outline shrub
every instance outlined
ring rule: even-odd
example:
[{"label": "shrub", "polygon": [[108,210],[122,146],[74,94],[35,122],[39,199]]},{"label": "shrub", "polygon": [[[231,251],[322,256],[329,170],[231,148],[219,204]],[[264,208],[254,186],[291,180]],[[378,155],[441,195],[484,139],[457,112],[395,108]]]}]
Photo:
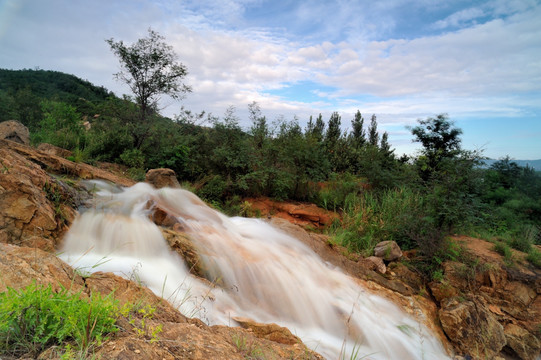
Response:
[{"label": "shrub", "polygon": [[89,300],[81,298],[81,294],[70,294],[65,288],[55,294],[50,285],[45,288],[34,284],[20,290],[10,288],[5,292],[0,294],[0,354],[8,354],[14,356],[19,356],[30,353],[35,356],[48,347],[55,345],[64,345],[66,341],[74,340],[78,349],[83,353],[87,351],[89,347],[102,342],[108,334],[117,331],[116,322],[117,305],[110,295],[103,298],[99,295],[92,295]]}]

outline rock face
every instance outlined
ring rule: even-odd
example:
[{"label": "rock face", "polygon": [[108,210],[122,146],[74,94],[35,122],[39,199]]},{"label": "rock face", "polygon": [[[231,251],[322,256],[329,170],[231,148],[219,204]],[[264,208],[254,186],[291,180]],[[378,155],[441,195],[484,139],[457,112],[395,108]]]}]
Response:
[{"label": "rock face", "polygon": [[382,258],[386,261],[394,261],[402,257],[402,252],[398,244],[394,241],[384,241],[377,244],[374,249],[374,255],[378,257]]},{"label": "rock face", "polygon": [[440,321],[445,332],[453,342],[457,344],[462,351],[476,358],[494,358],[506,344],[506,339],[503,327],[494,316],[482,307],[478,307],[474,301],[463,301],[459,298],[450,298],[445,301],[439,311]]},{"label": "rock face", "polygon": [[[535,359],[540,354],[541,302],[541,271],[519,260],[525,255],[518,252],[513,253],[515,260],[512,267],[508,267],[501,255],[494,251],[494,244],[478,239],[466,237],[456,237],[452,240],[464,247],[461,262],[447,261],[442,264],[442,279],[428,283],[431,294],[440,304],[440,319],[445,333],[464,354],[481,359],[485,358],[476,347],[496,356],[495,350],[502,344],[506,344],[502,349],[502,353],[520,359]],[[456,319],[461,317],[469,320],[471,324],[461,323]],[[488,338],[485,334],[498,334]],[[457,303],[457,298],[463,301]],[[473,330],[467,331],[468,326]]]},{"label": "rock face", "polygon": [[180,188],[180,185],[176,177],[174,170],[166,168],[161,168],[157,169],[152,169],[147,172],[145,181],[153,185],[157,189],[165,187]]},{"label": "rock face", "polygon": [[[75,163],[60,157],[39,151],[29,146],[5,140],[0,140],[0,242],[40,248],[52,251],[64,232],[73,220],[76,214],[75,209],[88,193],[75,191],[76,184],[79,179],[99,179],[108,180],[123,185],[130,185],[135,183],[129,179],[121,178],[103,170],[84,164]],[[75,176],[77,180],[72,181],[68,178]],[[67,182],[74,183],[68,187]]]},{"label": "rock face", "polygon": [[21,144],[30,145],[29,129],[21,123],[17,121],[13,120],[8,120],[10,121],[5,121],[0,123],[0,139],[10,140]]}]

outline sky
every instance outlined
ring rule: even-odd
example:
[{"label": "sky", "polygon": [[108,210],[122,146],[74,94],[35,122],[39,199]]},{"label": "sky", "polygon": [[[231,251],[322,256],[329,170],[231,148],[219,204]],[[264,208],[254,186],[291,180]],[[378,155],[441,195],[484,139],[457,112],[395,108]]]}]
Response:
[{"label": "sky", "polygon": [[482,150],[485,156],[496,159],[506,156],[522,160],[541,159],[541,0],[356,0],[269,0],[155,0],[0,0],[0,68],[56,70],[75,75],[121,95],[130,93],[128,87],[114,79],[113,74],[120,70],[119,63],[105,40],[111,38],[130,44],[147,35],[149,27],[164,36],[188,71],[185,83],[194,89],[180,102],[165,98],[161,102],[163,115],[172,116],[180,113],[181,106],[194,112],[204,111],[220,117],[233,105],[242,126],[248,129],[247,105],[255,101],[270,122],[276,119],[297,120],[303,128],[311,115],[315,118],[320,112],[327,121],[332,111],[340,112],[343,130],[350,130],[355,111],[360,110],[367,124],[373,113],[377,116],[379,132],[387,131],[396,154],[415,154],[419,147],[407,127],[416,125],[418,120],[444,113],[463,131],[462,147],[469,150]]}]

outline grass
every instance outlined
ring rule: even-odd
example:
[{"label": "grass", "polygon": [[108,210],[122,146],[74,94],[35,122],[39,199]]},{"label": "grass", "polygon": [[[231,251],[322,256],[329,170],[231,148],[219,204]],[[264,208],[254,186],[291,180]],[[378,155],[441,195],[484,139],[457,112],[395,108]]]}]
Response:
[{"label": "grass", "polygon": [[[80,293],[71,294],[65,289],[55,293],[50,286],[45,287],[34,284],[20,290],[10,288],[5,292],[0,294],[0,354],[15,356],[31,355],[35,356],[47,348],[54,346],[62,346],[72,353],[74,348],[80,356],[84,357],[91,348],[102,343],[108,336],[118,330],[116,326],[117,310],[117,303],[111,295],[104,297],[93,295],[88,299],[82,299]],[[69,348],[65,347],[70,344]]]},{"label": "grass", "polygon": [[237,349],[243,356],[246,360],[262,360],[267,359],[263,350],[259,345],[255,344],[253,340],[248,342],[244,335],[234,334],[233,333],[232,338],[233,343]]},{"label": "grass", "polygon": [[334,242],[367,256],[371,255],[376,244],[381,241],[394,240],[404,249],[412,248],[414,245],[409,234],[413,223],[422,205],[419,196],[415,191],[404,188],[387,190],[378,196],[370,192],[363,193],[359,195],[352,193],[346,196],[343,202],[342,215],[342,221],[334,225],[330,229],[328,234],[335,238]]}]

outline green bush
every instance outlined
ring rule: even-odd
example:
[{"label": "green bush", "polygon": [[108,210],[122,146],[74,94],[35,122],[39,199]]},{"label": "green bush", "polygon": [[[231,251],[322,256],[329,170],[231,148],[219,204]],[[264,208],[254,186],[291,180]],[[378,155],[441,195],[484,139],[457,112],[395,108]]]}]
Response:
[{"label": "green bush", "polygon": [[120,158],[124,164],[132,168],[140,169],[144,167],[145,162],[145,158],[141,150],[137,149],[128,149],[123,152],[120,156]]},{"label": "green bush", "polygon": [[110,295],[103,298],[99,295],[92,295],[90,299],[82,299],[80,294],[71,294],[65,289],[55,294],[50,285],[45,287],[34,284],[20,290],[10,288],[5,292],[0,294],[0,354],[15,356],[30,354],[35,356],[48,347],[55,345],[64,345],[68,341],[74,341],[80,352],[85,353],[91,346],[100,344],[107,336],[117,330],[116,324],[117,304]]}]

